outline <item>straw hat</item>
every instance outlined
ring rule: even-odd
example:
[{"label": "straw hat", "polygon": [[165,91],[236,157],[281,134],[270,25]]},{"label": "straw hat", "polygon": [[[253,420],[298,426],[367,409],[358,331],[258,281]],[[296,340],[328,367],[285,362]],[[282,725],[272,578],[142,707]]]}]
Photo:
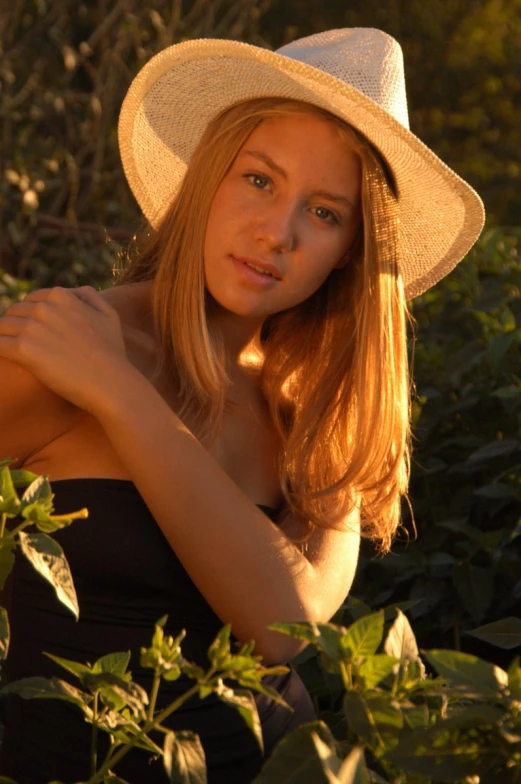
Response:
[{"label": "straw hat", "polygon": [[354,28],[328,31],[297,40],[274,52],[235,41],[205,39],[188,41],[167,48],[150,60],[133,81],[123,104],[119,124],[119,138],[122,161],[128,182],[143,212],[153,226],[157,226],[179,188],[191,156],[209,122],[222,111],[239,102],[259,97],[278,96],[304,101],[326,109],[359,130],[381,152],[394,174],[398,189],[402,250],[401,270],[408,299],[419,294],[445,276],[469,250],[481,232],[485,213],[479,196],[409,130],[401,46],[391,37],[376,29]]}]

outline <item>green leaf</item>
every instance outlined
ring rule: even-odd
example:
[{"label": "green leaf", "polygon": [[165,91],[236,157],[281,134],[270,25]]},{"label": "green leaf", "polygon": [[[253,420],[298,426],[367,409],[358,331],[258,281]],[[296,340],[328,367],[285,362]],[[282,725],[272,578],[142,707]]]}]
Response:
[{"label": "green leaf", "polygon": [[165,736],[163,762],[170,784],[207,784],[206,764],[204,751],[198,735],[190,731],[180,731],[175,733],[170,732]]},{"label": "green leaf", "polygon": [[484,485],[473,492],[476,496],[497,500],[511,498],[515,498],[519,496],[519,490],[513,485],[498,482]]},{"label": "green leaf", "polygon": [[342,650],[352,659],[364,658],[373,655],[382,641],[384,622],[384,613],[382,609],[377,612],[364,616],[353,623],[342,636],[341,641]]},{"label": "green leaf", "polygon": [[11,473],[7,465],[3,465],[0,469],[0,514],[6,514],[10,517],[16,516],[19,512],[20,506],[20,502],[13,483]]},{"label": "green leaf", "polygon": [[429,724],[429,710],[426,704],[413,705],[410,707],[402,707],[402,711],[405,723],[412,729],[423,728],[427,727]]},{"label": "green leaf", "polygon": [[387,746],[398,738],[404,723],[403,716],[399,708],[395,705],[391,695],[386,693],[364,694],[350,691],[344,695],[344,713],[347,724],[355,733],[363,738],[371,745],[382,748],[382,743]]},{"label": "green leaf", "polygon": [[338,784],[369,784],[369,779],[364,757],[364,752],[362,747],[355,747],[345,759],[337,775]]},{"label": "green leaf", "polygon": [[269,629],[283,633],[311,644],[315,644],[317,633],[315,632],[316,626],[309,622],[277,622],[270,625]]},{"label": "green leaf", "polygon": [[390,675],[399,663],[399,659],[385,654],[377,654],[364,660],[357,669],[357,675],[363,680],[364,689],[371,689],[377,686],[383,680]]},{"label": "green leaf", "polygon": [[396,619],[390,629],[384,644],[384,649],[387,655],[394,657],[400,660],[414,660],[419,658],[419,652],[413,630],[406,616],[398,609]]},{"label": "green leaf", "polygon": [[498,439],[489,443],[470,454],[467,458],[468,462],[479,462],[485,460],[492,459],[506,455],[510,455],[513,451],[519,448],[519,442],[515,439]]},{"label": "green leaf", "polygon": [[9,535],[5,535],[0,541],[0,591],[4,588],[5,583],[15,563],[15,558],[14,551],[16,547],[16,541]]},{"label": "green leaf", "polygon": [[[502,713],[487,706],[473,706],[453,718],[439,721],[432,727],[407,733],[401,737],[398,745],[386,754],[386,760],[404,769],[405,771],[427,776],[429,781],[453,782],[482,771],[487,771],[498,758],[497,743],[489,740],[480,744],[479,728],[486,734],[493,730]],[[464,730],[472,730],[472,742],[467,741]],[[483,782],[493,781],[483,775]]]},{"label": "green leaf", "polygon": [[250,730],[253,734],[262,753],[264,749],[262,729],[255,700],[251,692],[243,689],[225,689],[217,695],[225,703],[236,708]]},{"label": "green leaf", "polygon": [[62,549],[59,544],[45,534],[41,533],[35,534],[27,534],[21,531],[18,535],[22,551],[35,569],[52,585],[58,598],[74,615],[78,620],[79,614],[79,607],[69,566]]},{"label": "green leaf", "polygon": [[40,477],[38,475],[24,469],[11,469],[11,475],[13,483],[16,488],[26,487],[32,483]]},{"label": "green leaf", "polygon": [[521,645],[521,619],[516,617],[508,617],[485,625],[466,633],[503,649],[509,650],[517,647]]},{"label": "green leaf", "polygon": [[92,668],[92,673],[112,673],[121,677],[125,676],[128,665],[130,661],[130,651],[125,652],[118,652],[107,654],[96,661]]},{"label": "green leaf", "polygon": [[71,660],[56,656],[47,652],[43,652],[46,657],[47,657],[69,672],[80,678],[84,675],[91,672],[90,666]]},{"label": "green leaf", "polygon": [[0,660],[6,659],[8,653],[10,638],[10,630],[8,614],[5,608],[0,606]]},{"label": "green leaf", "polygon": [[24,493],[21,500],[22,508],[22,515],[26,507],[31,507],[37,503],[48,514],[52,513],[53,509],[52,501],[54,496],[47,476],[43,475],[36,478],[27,488]]},{"label": "green leaf", "polygon": [[301,726],[282,738],[280,742],[276,745],[271,755],[252,784],[330,784],[332,778],[327,775],[323,762],[317,750],[317,745],[314,739],[315,735],[332,750],[337,746],[333,735],[325,723],[321,721],[315,721]]},{"label": "green leaf", "polygon": [[346,602],[342,605],[341,610],[348,610],[351,614],[354,620],[357,620],[362,617],[371,613],[372,609],[369,605],[358,599],[352,596],[348,596]]},{"label": "green leaf", "polygon": [[[0,776],[0,784],[18,784],[14,780],[8,777],[4,776]],[[58,781],[56,784],[60,784]]]},{"label": "green leaf", "polygon": [[9,684],[0,691],[6,694],[16,694],[24,699],[47,698],[63,700],[74,704],[81,708],[89,717],[93,714],[89,707],[88,707],[92,701],[91,695],[81,691],[67,682],[54,677],[50,679],[38,676],[18,680]]},{"label": "green leaf", "polygon": [[490,605],[493,595],[493,574],[492,570],[474,566],[466,562],[454,568],[454,584],[458,595],[463,606],[472,618],[475,623],[479,623],[484,616]]},{"label": "green leaf", "polygon": [[508,677],[506,672],[497,666],[482,660],[475,656],[462,652],[446,650],[431,650],[424,653],[428,661],[438,672],[442,677],[447,679],[453,684],[465,687],[473,694],[486,697],[497,696],[508,683]]}]

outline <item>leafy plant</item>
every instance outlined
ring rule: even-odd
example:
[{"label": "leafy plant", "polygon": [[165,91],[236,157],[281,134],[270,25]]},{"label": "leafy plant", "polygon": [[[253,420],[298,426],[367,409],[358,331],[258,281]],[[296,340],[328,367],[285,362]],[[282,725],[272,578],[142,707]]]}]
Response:
[{"label": "leafy plant", "polygon": [[[263,667],[260,656],[252,654],[254,643],[244,644],[236,654],[230,650],[230,625],[224,626],[208,649],[209,667],[206,671],[186,660],[181,653],[181,643],[185,635],[184,630],[175,638],[164,635],[165,616],[156,625],[150,646],[141,650],[141,666],[155,671],[150,695],[138,684],[132,681],[128,667],[130,652],[105,655],[92,665],[84,664],[45,654],[79,680],[80,689],[59,678],[30,677],[13,683],[4,688],[4,693],[14,693],[25,699],[58,699],[73,703],[81,710],[86,721],[92,725],[90,784],[118,780],[113,771],[122,758],[135,746],[162,757],[168,780],[174,782],[206,781],[204,750],[197,735],[191,731],[173,732],[164,726],[164,721],[193,696],[203,699],[212,694],[237,709],[263,749],[262,731],[254,699],[250,690],[258,691],[282,705],[287,705],[274,688],[262,683],[264,676],[287,673],[286,666]],[[183,675],[195,683],[163,709],[156,711],[156,702],[162,680],[175,681]],[[97,739],[99,729],[110,735],[110,745],[104,760],[98,766]],[[158,745],[149,735],[160,732],[164,737],[163,746]],[[226,682],[232,680],[238,685],[232,689]]]},{"label": "leafy plant", "polygon": [[[0,591],[3,587],[15,563],[15,549],[19,549],[38,573],[52,585],[59,600],[78,618],[79,607],[69,566],[61,546],[50,536],[54,532],[71,524],[75,519],[86,519],[88,512],[84,509],[65,515],[53,515],[53,495],[48,479],[23,470],[9,470],[10,459],[5,459],[0,462]],[[0,658],[5,660],[9,647],[9,624],[7,610],[0,606]],[[20,498],[17,490],[21,486],[26,488]],[[30,528],[37,529],[31,533]],[[10,528],[10,520],[14,521]]]}]

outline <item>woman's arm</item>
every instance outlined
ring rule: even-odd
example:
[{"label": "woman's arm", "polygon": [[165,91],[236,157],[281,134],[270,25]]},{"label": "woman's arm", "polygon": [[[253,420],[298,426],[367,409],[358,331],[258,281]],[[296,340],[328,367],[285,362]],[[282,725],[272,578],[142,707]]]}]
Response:
[{"label": "woman's arm", "polygon": [[359,538],[357,518],[350,521],[350,531],[315,531],[304,554],[241,491],[176,416],[152,385],[127,361],[117,326],[117,313],[93,292],[81,292],[89,304],[79,301],[72,292],[53,290],[32,295],[33,299],[12,308],[0,323],[0,353],[24,364],[57,393],[91,412],[99,421],[155,519],[193,581],[221,619],[232,624],[234,634],[241,640],[256,639],[256,650],[270,662],[284,661],[296,654],[302,646],[291,638],[265,629],[272,621],[327,620],[346,597],[354,576],[358,554]]}]

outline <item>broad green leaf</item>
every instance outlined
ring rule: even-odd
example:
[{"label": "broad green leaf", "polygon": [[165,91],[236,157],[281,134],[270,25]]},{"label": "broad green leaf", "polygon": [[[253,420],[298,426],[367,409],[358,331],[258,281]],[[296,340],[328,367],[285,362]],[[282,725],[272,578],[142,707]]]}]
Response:
[{"label": "broad green leaf", "polygon": [[45,534],[41,533],[35,534],[27,534],[21,531],[18,535],[22,551],[33,566],[53,587],[58,598],[74,615],[78,620],[79,614],[79,607],[69,566],[61,547],[57,542]]},{"label": "broad green leaf", "polygon": [[91,672],[90,666],[71,660],[56,656],[47,652],[43,652],[44,655],[56,663],[64,669],[73,674],[80,679],[84,675]]},{"label": "broad green leaf", "polygon": [[513,485],[499,482],[484,485],[474,491],[474,494],[481,497],[497,500],[512,498],[515,498],[519,496],[519,489]]},{"label": "broad green leaf", "polygon": [[92,701],[92,696],[82,691],[66,682],[54,677],[48,679],[38,676],[18,680],[2,688],[2,693],[11,694],[16,694],[25,699],[43,698],[60,699],[74,704],[81,708],[89,717],[93,714],[89,707]]},{"label": "broad green leaf", "polygon": [[5,608],[0,606],[0,660],[6,659],[8,653],[10,638],[10,630],[8,614]]},{"label": "broad green leaf", "polygon": [[23,494],[21,501],[22,505],[22,515],[26,507],[31,507],[37,503],[49,514],[53,512],[53,506],[52,501],[54,496],[47,476],[43,475],[36,478],[27,488]]},{"label": "broad green leaf", "polygon": [[515,450],[519,448],[519,442],[515,439],[498,439],[491,442],[471,453],[468,457],[468,462],[478,462],[510,454]]},{"label": "broad green leaf", "polygon": [[363,661],[357,669],[358,676],[363,680],[364,689],[371,689],[377,686],[383,680],[390,675],[399,663],[399,659],[395,657],[384,654],[376,654],[373,656],[369,657]]},{"label": "broad green leaf", "polygon": [[404,721],[401,711],[394,703],[391,696],[386,693],[374,694],[362,694],[354,692],[346,692],[344,699],[344,716],[351,730],[371,744],[381,748],[383,743],[387,746],[397,738],[402,730]]},{"label": "broad green leaf", "polygon": [[521,645],[521,619],[516,617],[508,617],[482,626],[467,633],[503,649],[509,650],[517,647]]},{"label": "broad green leaf", "polygon": [[16,547],[16,541],[11,536],[7,535],[0,539],[0,591],[4,588],[5,583],[15,563],[15,558],[14,551]]},{"label": "broad green leaf", "polygon": [[20,502],[13,483],[11,473],[6,464],[2,467],[0,467],[0,514],[6,514],[11,517],[18,514],[20,507]]},{"label": "broad green leaf", "polygon": [[130,661],[130,651],[125,652],[118,652],[107,654],[96,661],[92,668],[92,673],[112,673],[121,677],[125,676],[128,665]]},{"label": "broad green leaf", "polygon": [[394,657],[401,660],[414,660],[420,657],[414,633],[406,616],[398,609],[396,619],[390,629],[384,644],[384,649],[387,655]]},{"label": "broad green leaf", "polygon": [[429,710],[426,704],[418,704],[411,707],[402,707],[402,712],[405,722],[411,729],[424,728],[429,725]]},{"label": "broad green leaf", "polygon": [[321,721],[315,721],[299,727],[284,737],[275,747],[271,755],[252,784],[330,784],[331,780],[324,768],[322,760],[318,753],[314,736],[318,736],[327,747],[334,749],[336,745],[334,737],[325,723]]},{"label": "broad green leaf", "polygon": [[308,622],[277,622],[270,625],[269,629],[280,632],[309,643],[314,644],[316,640],[317,635],[315,631],[315,624]]},{"label": "broad green leaf", "polygon": [[140,717],[145,714],[146,706],[148,703],[148,696],[145,690],[136,683],[127,680],[110,672],[104,672],[102,673],[89,673],[84,675],[81,680],[84,688],[88,688],[93,693],[98,691],[105,705],[114,710],[120,710],[127,705],[134,715]]},{"label": "broad green leaf", "polygon": [[454,584],[458,595],[463,606],[472,618],[475,623],[479,623],[484,616],[490,605],[493,595],[493,574],[492,569],[477,567],[467,562],[455,567],[454,572]]},{"label": "broad green leaf", "polygon": [[371,613],[372,609],[369,605],[358,599],[350,595],[340,609],[349,611],[354,619],[357,620],[362,617]]},{"label": "broad green leaf", "polygon": [[325,743],[316,733],[312,733],[312,739],[318,756],[322,763],[323,769],[328,781],[332,784],[338,784],[339,780],[336,775],[340,769],[342,763],[340,758],[337,754],[335,748],[332,748]]},{"label": "broad green leaf", "polygon": [[[8,777],[4,776],[0,776],[0,784],[18,784],[14,780]],[[60,782],[56,782],[56,784],[60,784]],[[53,784],[55,783],[50,783]]]},{"label": "broad green leaf", "polygon": [[[487,769],[498,760],[497,742],[479,743],[479,727],[487,734],[493,730],[502,711],[488,710],[487,706],[473,706],[454,718],[439,721],[432,727],[415,731],[402,735],[398,746],[387,753],[386,758],[389,762],[402,768],[406,771],[429,776],[429,781],[454,782]],[[473,742],[469,742],[465,732],[468,728],[473,730]],[[485,776],[481,779],[485,782],[493,781]]]},{"label": "broad green leaf", "polygon": [[24,469],[11,469],[11,475],[13,483],[16,488],[27,487],[32,483],[39,478],[38,475]]},{"label": "broad green leaf", "polygon": [[355,747],[345,759],[337,775],[338,784],[369,784],[369,779],[364,757],[364,752],[362,747]]},{"label": "broad green leaf", "polygon": [[508,677],[506,672],[497,666],[482,660],[475,656],[462,652],[446,650],[432,650],[425,653],[426,658],[442,677],[447,679],[453,684],[466,687],[473,694],[486,697],[497,696],[508,683]]},{"label": "broad green leaf", "polygon": [[217,696],[225,703],[237,709],[237,710],[254,736],[262,753],[264,750],[262,729],[255,700],[251,692],[243,689],[225,689]]},{"label": "broad green leaf", "polygon": [[170,784],[207,784],[206,763],[204,751],[198,735],[190,731],[180,731],[175,733],[170,732],[165,736],[163,762]]},{"label": "broad green leaf", "polygon": [[353,660],[370,656],[374,654],[381,642],[383,633],[384,621],[384,614],[383,609],[379,611],[362,617],[353,623],[341,637],[341,645],[344,652]]}]

